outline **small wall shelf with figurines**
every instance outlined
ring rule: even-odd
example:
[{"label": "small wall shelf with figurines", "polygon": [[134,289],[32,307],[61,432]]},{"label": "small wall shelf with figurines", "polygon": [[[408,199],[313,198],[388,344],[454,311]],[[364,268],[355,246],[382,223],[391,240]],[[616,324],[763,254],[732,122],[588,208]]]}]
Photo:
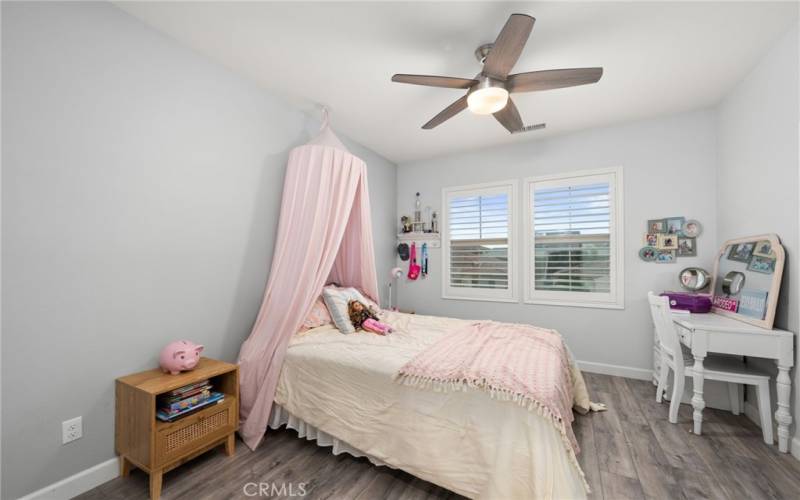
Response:
[{"label": "small wall shelf with figurines", "polygon": [[661,219],[652,219],[647,221],[647,226],[644,238],[644,245],[639,251],[639,257],[646,262],[665,263],[674,263],[680,257],[697,257],[697,238],[702,234],[702,226],[699,221],[682,217],[670,217]]},{"label": "small wall shelf with figurines", "polygon": [[397,235],[398,242],[407,244],[412,242],[427,243],[430,248],[441,248],[440,234],[438,233],[408,232],[410,233],[401,233]]},{"label": "small wall shelf with figurines", "polygon": [[426,243],[432,248],[437,248],[441,247],[437,212],[432,210],[431,206],[425,207],[425,216],[423,219],[423,214],[419,191],[415,195],[415,208],[413,217],[405,215],[401,217],[401,223],[400,232],[397,237],[401,243],[417,242]]}]

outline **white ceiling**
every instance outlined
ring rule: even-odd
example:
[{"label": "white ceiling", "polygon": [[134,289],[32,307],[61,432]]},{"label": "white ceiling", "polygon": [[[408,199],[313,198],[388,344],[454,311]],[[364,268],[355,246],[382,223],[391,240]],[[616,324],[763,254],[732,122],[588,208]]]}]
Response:
[{"label": "white ceiling", "polygon": [[[297,100],[325,104],[331,109],[334,128],[397,163],[491,145],[525,141],[582,129],[713,105],[756,64],[757,60],[798,17],[795,2],[696,3],[692,2],[644,3],[515,2],[341,3],[123,2],[118,6],[199,52],[281,94]],[[527,94],[517,94],[514,98],[526,124],[546,122],[548,129],[512,136],[491,117],[471,115],[467,110],[434,130],[420,130],[421,125],[460,96],[463,91],[398,84],[389,81],[394,72],[472,77],[481,70],[472,53],[479,44],[493,41],[510,13],[527,13],[537,18],[532,35],[513,72],[575,67],[604,66],[604,75],[599,84]]]}]

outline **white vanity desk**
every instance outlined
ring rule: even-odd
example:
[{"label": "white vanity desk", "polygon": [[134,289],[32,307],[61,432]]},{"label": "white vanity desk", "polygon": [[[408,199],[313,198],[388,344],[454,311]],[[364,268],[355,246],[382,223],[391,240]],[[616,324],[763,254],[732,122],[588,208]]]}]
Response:
[{"label": "white vanity desk", "polygon": [[673,314],[673,320],[677,327],[682,343],[690,348],[694,358],[693,395],[692,399],[694,427],[694,433],[700,435],[702,430],[702,412],[705,406],[703,395],[703,361],[709,353],[729,354],[774,359],[778,367],[777,386],[777,409],[775,416],[778,426],[777,432],[780,452],[788,452],[789,429],[792,419],[790,408],[791,386],[790,370],[794,363],[794,333],[776,329],[769,330],[713,313],[707,314]]}]

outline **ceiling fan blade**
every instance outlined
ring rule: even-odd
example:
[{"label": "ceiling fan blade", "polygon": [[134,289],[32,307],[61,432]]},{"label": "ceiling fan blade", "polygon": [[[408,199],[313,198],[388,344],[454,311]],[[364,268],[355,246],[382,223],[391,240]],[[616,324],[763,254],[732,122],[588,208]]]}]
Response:
[{"label": "ceiling fan blade", "polygon": [[457,114],[467,108],[467,96],[465,95],[450,105],[421,127],[424,129],[431,129],[439,125]]},{"label": "ceiling fan blade", "polygon": [[602,67],[590,68],[564,69],[538,71],[516,74],[508,76],[506,83],[506,87],[509,92],[529,92],[576,86],[595,83],[602,77],[603,71]]},{"label": "ceiling fan blade", "polygon": [[440,76],[401,74],[394,74],[391,79],[394,82],[427,86],[460,89],[468,89],[479,82],[477,80],[471,79]]},{"label": "ceiling fan blade", "polygon": [[494,43],[484,62],[483,73],[493,79],[505,80],[517,61],[528,39],[536,18],[522,14],[512,14],[507,21]]},{"label": "ceiling fan blade", "polygon": [[522,128],[514,132],[511,133],[513,134],[522,133],[532,131],[540,130],[546,128],[546,123],[539,123],[537,124],[525,126]]},{"label": "ceiling fan blade", "polygon": [[518,110],[513,101],[509,98],[505,107],[499,111],[493,114],[497,121],[501,123],[511,134],[519,131],[523,128],[523,123]]}]

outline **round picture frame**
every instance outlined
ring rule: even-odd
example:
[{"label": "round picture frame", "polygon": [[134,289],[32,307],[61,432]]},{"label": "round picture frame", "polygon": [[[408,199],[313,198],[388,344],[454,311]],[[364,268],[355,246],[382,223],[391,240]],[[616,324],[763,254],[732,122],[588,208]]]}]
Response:
[{"label": "round picture frame", "polygon": [[643,246],[639,251],[639,255],[640,259],[646,262],[654,262],[657,257],[657,248],[650,246]]},{"label": "round picture frame", "polygon": [[681,287],[692,292],[697,292],[709,286],[711,282],[711,274],[699,267],[686,267],[679,274],[679,282]]},{"label": "round picture frame", "polygon": [[701,234],[703,229],[701,224],[698,220],[690,219],[686,220],[682,226],[681,231],[685,237],[697,237]]}]

